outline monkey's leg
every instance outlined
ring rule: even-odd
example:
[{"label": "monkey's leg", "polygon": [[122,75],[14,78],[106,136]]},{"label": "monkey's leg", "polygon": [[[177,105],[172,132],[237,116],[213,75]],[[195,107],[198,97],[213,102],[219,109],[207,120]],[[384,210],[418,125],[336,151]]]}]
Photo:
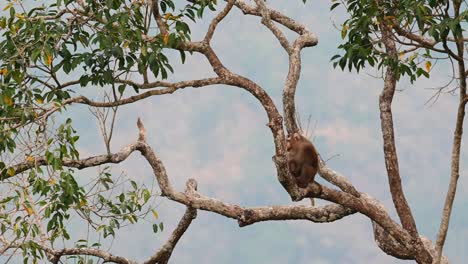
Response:
[{"label": "monkey's leg", "polygon": [[[317,171],[315,167],[306,164],[306,165],[303,166],[300,178],[301,178],[302,184],[306,186],[302,187],[300,186],[298,187],[304,188],[308,186],[309,184],[313,183],[315,176]],[[314,198],[310,198],[311,202],[311,206],[315,206],[315,202]]]},{"label": "monkey's leg", "polygon": [[302,178],[306,185],[306,186],[314,181],[315,176],[317,172],[317,169],[311,165],[307,164],[305,164],[302,168],[301,174],[300,178]]}]

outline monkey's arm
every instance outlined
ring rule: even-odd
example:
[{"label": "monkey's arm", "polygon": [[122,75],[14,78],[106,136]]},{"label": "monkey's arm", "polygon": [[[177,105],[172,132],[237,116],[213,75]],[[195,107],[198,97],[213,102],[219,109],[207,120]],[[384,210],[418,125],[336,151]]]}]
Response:
[{"label": "monkey's arm", "polygon": [[300,169],[301,169],[300,167],[294,159],[293,159],[288,162],[288,164],[289,170],[291,174],[295,177],[301,176],[300,175]]}]

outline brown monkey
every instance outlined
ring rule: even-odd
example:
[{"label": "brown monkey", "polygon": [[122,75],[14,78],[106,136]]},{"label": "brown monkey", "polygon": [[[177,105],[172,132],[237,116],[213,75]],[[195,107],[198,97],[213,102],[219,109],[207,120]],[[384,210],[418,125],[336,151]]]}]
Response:
[{"label": "brown monkey", "polygon": [[308,184],[313,182],[316,174],[318,170],[318,154],[315,148],[311,142],[307,138],[296,132],[291,135],[287,136],[287,142],[286,149],[288,153],[288,164],[290,173],[294,176],[297,184],[300,188],[306,188]]}]

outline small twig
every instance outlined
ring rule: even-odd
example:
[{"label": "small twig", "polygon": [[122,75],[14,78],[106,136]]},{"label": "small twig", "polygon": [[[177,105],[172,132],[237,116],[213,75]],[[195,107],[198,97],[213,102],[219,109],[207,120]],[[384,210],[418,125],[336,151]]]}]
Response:
[{"label": "small twig", "polygon": [[227,15],[231,10],[233,6],[236,1],[234,0],[229,0],[227,3],[226,7],[214,18],[210,24],[204,39],[205,42],[208,43],[210,42],[218,25]]},{"label": "small twig", "polygon": [[264,0],[255,0],[257,6],[260,11],[262,18],[262,24],[263,24],[273,33],[280,43],[286,52],[289,54],[291,50],[290,49],[290,45],[286,37],[280,29],[273,24],[270,16],[270,12],[265,3]]}]

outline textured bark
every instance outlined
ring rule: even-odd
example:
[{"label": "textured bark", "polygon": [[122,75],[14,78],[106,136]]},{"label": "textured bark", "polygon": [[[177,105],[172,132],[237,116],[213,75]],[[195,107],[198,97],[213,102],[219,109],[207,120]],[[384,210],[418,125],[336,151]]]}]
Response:
[{"label": "textured bark", "polygon": [[[271,19],[276,22],[284,26],[294,32],[300,35],[309,30],[302,24],[276,10],[272,10],[267,7],[267,10]],[[241,0],[236,0],[235,4],[244,14],[262,17],[261,11],[259,8],[249,5],[245,1]]]},{"label": "textured bark", "polygon": [[283,104],[285,120],[285,124],[288,134],[291,134],[300,130],[296,122],[295,98],[296,90],[298,82],[300,77],[301,69],[301,51],[304,47],[308,47],[312,46],[317,45],[318,41],[316,36],[309,32],[305,32],[297,38],[294,42],[291,49],[289,59],[289,69],[287,77],[285,83],[283,93]]},{"label": "textured bark", "polygon": [[[374,231],[374,238],[378,246],[382,251],[391,256],[401,259],[405,259],[409,260],[414,259],[414,255],[411,251],[404,247],[394,238],[380,226],[374,222],[372,222],[373,227]],[[420,236],[420,238],[425,249],[432,257],[435,262],[437,254],[433,243],[426,237]],[[440,263],[443,264],[448,264],[449,262],[447,257],[443,256]]]},{"label": "textured bark", "polygon": [[[95,156],[79,160],[65,159],[62,160],[62,165],[66,167],[70,167],[74,168],[81,169],[98,166],[103,164],[114,163],[119,163],[125,160],[132,152],[136,150],[137,145],[129,145],[121,150],[120,152],[112,155],[103,155]],[[14,170],[15,174],[9,174],[0,180],[5,180],[37,166],[43,166],[48,164],[45,156],[43,157],[35,157],[35,162],[26,162],[20,163],[10,167]]]},{"label": "textured bark", "polygon": [[210,24],[204,39],[204,42],[208,43],[210,42],[219,23],[220,22],[224,19],[231,10],[234,4],[235,0],[229,0],[227,3],[225,8],[214,18]]},{"label": "textured bark", "polygon": [[384,252],[389,255],[396,257],[400,259],[414,259],[412,252],[405,247],[400,243],[380,226],[376,222],[372,222],[374,234],[374,238],[379,248]]},{"label": "textured bark", "polygon": [[[384,88],[380,96],[379,101],[381,124],[381,128],[383,136],[385,162],[386,166],[388,179],[393,202],[403,227],[412,236],[415,249],[415,257],[418,263],[432,263],[432,257],[423,246],[410,208],[405,197],[402,185],[394,136],[393,119],[391,106],[396,87],[397,77],[395,71],[391,66],[387,66],[384,82]],[[398,60],[398,56],[395,42],[391,37],[391,32],[389,27],[385,25],[381,25],[382,39],[388,55],[391,59]]]},{"label": "textured bark", "polygon": [[167,32],[167,27],[160,13],[159,6],[159,0],[152,0],[152,11],[153,15],[161,34],[164,35],[165,35],[169,32]]},{"label": "textured bark", "polygon": [[261,11],[260,12],[262,19],[262,24],[263,24],[273,33],[280,43],[286,52],[289,53],[290,51],[290,46],[289,42],[284,34],[272,21],[270,15],[270,11],[263,0],[255,0],[256,5],[257,3],[257,9]]},{"label": "textured bark", "polygon": [[[444,205],[441,222],[438,234],[436,243],[437,247],[438,257],[437,263],[440,263],[440,259],[447,234],[448,230],[451,213],[456,193],[458,181],[460,174],[460,152],[462,139],[464,118],[465,114],[466,101],[461,100],[461,101],[458,107],[456,125],[454,134],[452,150],[451,173],[450,181]],[[461,82],[464,82],[464,86],[466,87],[466,78],[461,78]]]},{"label": "textured bark", "polygon": [[[397,77],[395,74],[395,70],[389,66],[387,69],[384,82],[384,88],[380,96],[379,103],[380,110],[381,126],[383,137],[385,161],[389,183],[393,201],[400,219],[404,228],[409,231],[412,235],[417,235],[417,230],[415,222],[403,191],[399,169],[398,160],[394,135],[393,118],[391,106],[396,87]],[[394,59],[398,59],[397,50],[394,41],[390,39],[391,34],[388,28],[384,26],[381,27],[382,33],[382,39],[390,57]]]},{"label": "textured bark", "polygon": [[239,226],[245,226],[263,221],[280,220],[308,220],[317,223],[333,222],[351,214],[355,214],[355,211],[339,205],[328,205],[322,207],[294,206],[277,206],[249,209],[245,209],[238,219]]},{"label": "textured bark", "polygon": [[339,188],[343,191],[352,195],[359,198],[361,194],[357,190],[348,180],[348,179],[337,172],[328,167],[322,162],[321,162],[319,158],[319,173],[321,177]]}]

